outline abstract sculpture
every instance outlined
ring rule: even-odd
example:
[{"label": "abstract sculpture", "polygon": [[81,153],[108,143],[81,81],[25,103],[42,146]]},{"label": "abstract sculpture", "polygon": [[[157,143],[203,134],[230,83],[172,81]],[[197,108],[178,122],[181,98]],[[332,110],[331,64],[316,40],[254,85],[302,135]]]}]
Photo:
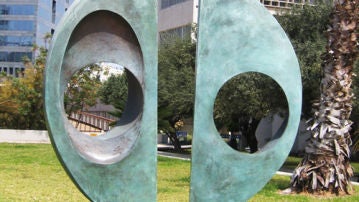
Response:
[{"label": "abstract sculpture", "polygon": [[[294,142],[300,118],[301,108],[301,82],[300,71],[294,51],[286,35],[274,18],[258,1],[248,0],[225,1],[221,0],[200,0],[200,6],[199,27],[197,53],[195,109],[194,122],[194,130],[192,146],[191,190],[190,197],[191,201],[245,201],[261,189],[270,179],[280,167],[285,160]],[[253,154],[240,153],[232,149],[221,140],[213,121],[213,108],[217,93],[224,83],[233,77],[246,72],[260,72],[273,78],[282,88],[286,95],[289,109],[289,118],[283,134],[278,134],[275,139],[268,143],[263,150]]]},{"label": "abstract sculpture", "polygon": [[[48,56],[45,81],[45,105],[48,127],[53,145],[60,159],[68,174],[83,193],[92,201],[142,201],[156,201],[156,177],[157,93],[157,5],[156,0],[115,0],[92,1],[88,0],[76,0],[57,27]],[[91,137],[78,132],[67,120],[64,110],[63,98],[67,82],[76,71],[85,66],[97,62],[110,62],[124,66],[128,71],[128,86],[129,92],[127,105],[120,121],[115,128],[102,137]]]},{"label": "abstract sculpture", "polygon": [[[53,146],[62,164],[79,189],[92,201],[156,201],[157,75],[157,0],[76,0],[69,9],[56,30],[48,56],[45,81],[45,107],[48,126]],[[248,0],[200,0],[199,35],[198,41],[196,91],[190,198],[191,201],[245,201],[261,189],[285,160],[294,141],[300,117],[301,105],[301,86],[299,66],[290,43],[285,34],[272,16],[258,1]],[[250,71],[263,73],[273,78],[283,89],[288,101],[290,116],[284,130],[262,150],[254,154],[239,153],[233,150],[222,141],[214,125],[213,116],[213,106],[217,93],[223,84],[236,75]],[[73,74],[82,67],[97,62],[112,62],[126,67],[129,73],[128,78],[129,98],[124,114],[116,127],[103,137],[90,137],[80,133],[67,122],[63,101],[66,84]]]}]

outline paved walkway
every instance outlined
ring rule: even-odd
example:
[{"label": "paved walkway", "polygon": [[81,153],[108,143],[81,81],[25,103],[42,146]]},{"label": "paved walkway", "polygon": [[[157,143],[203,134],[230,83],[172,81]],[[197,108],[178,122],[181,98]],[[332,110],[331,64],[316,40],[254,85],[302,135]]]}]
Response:
[{"label": "paved walkway", "polygon": [[188,154],[181,154],[169,152],[161,151],[159,151],[157,152],[159,156],[161,156],[177,159],[189,161],[191,160],[191,156]]}]

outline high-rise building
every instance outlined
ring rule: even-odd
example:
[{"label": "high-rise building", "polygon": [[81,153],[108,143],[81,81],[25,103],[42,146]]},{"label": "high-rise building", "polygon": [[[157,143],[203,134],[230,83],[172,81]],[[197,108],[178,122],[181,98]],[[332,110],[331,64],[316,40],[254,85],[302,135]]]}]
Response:
[{"label": "high-rise building", "polygon": [[56,25],[61,17],[67,9],[69,5],[74,0],[0,0],[0,71],[12,75],[16,76],[19,71],[23,71],[25,67],[22,62],[24,57],[31,59],[35,59],[35,53],[33,47],[35,45],[44,47],[48,46],[45,37],[49,34],[53,33]]},{"label": "high-rise building", "polygon": [[[25,56],[32,60],[36,57],[33,49],[34,44],[41,47],[49,46],[45,39],[48,34],[52,34],[57,24],[66,10],[74,0],[0,0],[0,72],[5,72],[8,74],[16,76],[17,72],[24,70],[23,59]],[[192,25],[197,23],[198,13],[198,0],[158,0],[158,28],[160,39],[169,36],[175,35],[183,38],[191,36],[191,31]],[[296,5],[302,5],[313,2],[313,0],[258,0],[273,14],[287,10]]]}]

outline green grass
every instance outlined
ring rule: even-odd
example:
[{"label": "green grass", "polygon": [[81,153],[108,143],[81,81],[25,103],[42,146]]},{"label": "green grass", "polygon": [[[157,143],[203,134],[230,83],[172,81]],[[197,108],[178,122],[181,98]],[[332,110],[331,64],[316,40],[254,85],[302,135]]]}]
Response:
[{"label": "green grass", "polygon": [[[0,202],[25,201],[72,201],[79,202],[87,200],[77,189],[73,184],[62,168],[56,157],[51,145],[35,144],[0,144]],[[170,202],[177,201],[188,201],[189,195],[190,171],[190,162],[186,161],[176,160],[162,157],[158,157],[158,201]],[[299,195],[280,195],[277,191],[287,188],[289,184],[289,177],[276,175],[272,179],[262,190],[249,201],[254,202],[260,202],[264,201],[268,202],[287,201],[318,201],[318,197]],[[355,187],[355,194],[344,197],[338,197],[322,200],[325,201],[359,201],[359,187]],[[288,160],[288,164],[294,164],[298,161],[295,159]]]},{"label": "green grass", "polygon": [[178,160],[162,157],[158,157],[158,192],[158,201],[170,202],[177,201],[188,201],[189,197],[190,170],[190,161],[184,161]]},{"label": "green grass", "polygon": [[[302,159],[303,158],[298,157],[294,157],[290,156],[291,157],[288,157],[286,161],[283,166],[283,167],[288,169],[293,170],[295,169]],[[357,162],[351,162],[351,164],[354,170],[354,174],[355,176],[359,176],[359,163]]]},{"label": "green grass", "polygon": [[85,197],[80,193],[62,168],[55,155],[55,154],[50,145],[30,144],[0,144],[0,201],[81,201],[87,201]]},{"label": "green grass", "polygon": [[359,201],[359,186],[353,186],[354,190],[353,194],[348,196],[335,197],[331,197],[325,198],[319,196],[305,195],[303,194],[299,195],[295,194],[287,195],[280,195],[279,191],[288,188],[290,180],[288,176],[275,175],[265,187],[251,199],[248,201],[253,202],[293,202],[291,201],[300,202],[314,202],[321,201],[340,202]]}]

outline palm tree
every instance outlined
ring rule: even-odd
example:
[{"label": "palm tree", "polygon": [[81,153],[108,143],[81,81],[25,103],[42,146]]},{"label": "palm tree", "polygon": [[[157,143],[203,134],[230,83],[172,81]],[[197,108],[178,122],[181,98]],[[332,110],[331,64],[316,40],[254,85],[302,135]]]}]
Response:
[{"label": "palm tree", "polygon": [[312,106],[315,112],[309,129],[312,135],[306,148],[306,153],[303,159],[294,172],[291,181],[291,190],[298,192],[305,191],[315,193],[329,192],[337,194],[344,192],[348,194],[350,190],[350,178],[354,173],[349,161],[350,157],[350,151],[349,146],[352,144],[349,132],[351,128],[352,123],[349,119],[352,109],[352,101],[353,95],[351,88],[353,67],[358,51],[358,40],[359,2],[356,0],[335,0],[333,11],[331,15],[331,26],[328,30],[328,42],[322,64],[323,72],[323,76],[321,84],[321,93],[320,100]]},{"label": "palm tree", "polygon": [[52,34],[50,33],[45,33],[44,37],[43,37],[45,49],[48,49],[48,47],[47,47],[50,42],[51,42]]}]

